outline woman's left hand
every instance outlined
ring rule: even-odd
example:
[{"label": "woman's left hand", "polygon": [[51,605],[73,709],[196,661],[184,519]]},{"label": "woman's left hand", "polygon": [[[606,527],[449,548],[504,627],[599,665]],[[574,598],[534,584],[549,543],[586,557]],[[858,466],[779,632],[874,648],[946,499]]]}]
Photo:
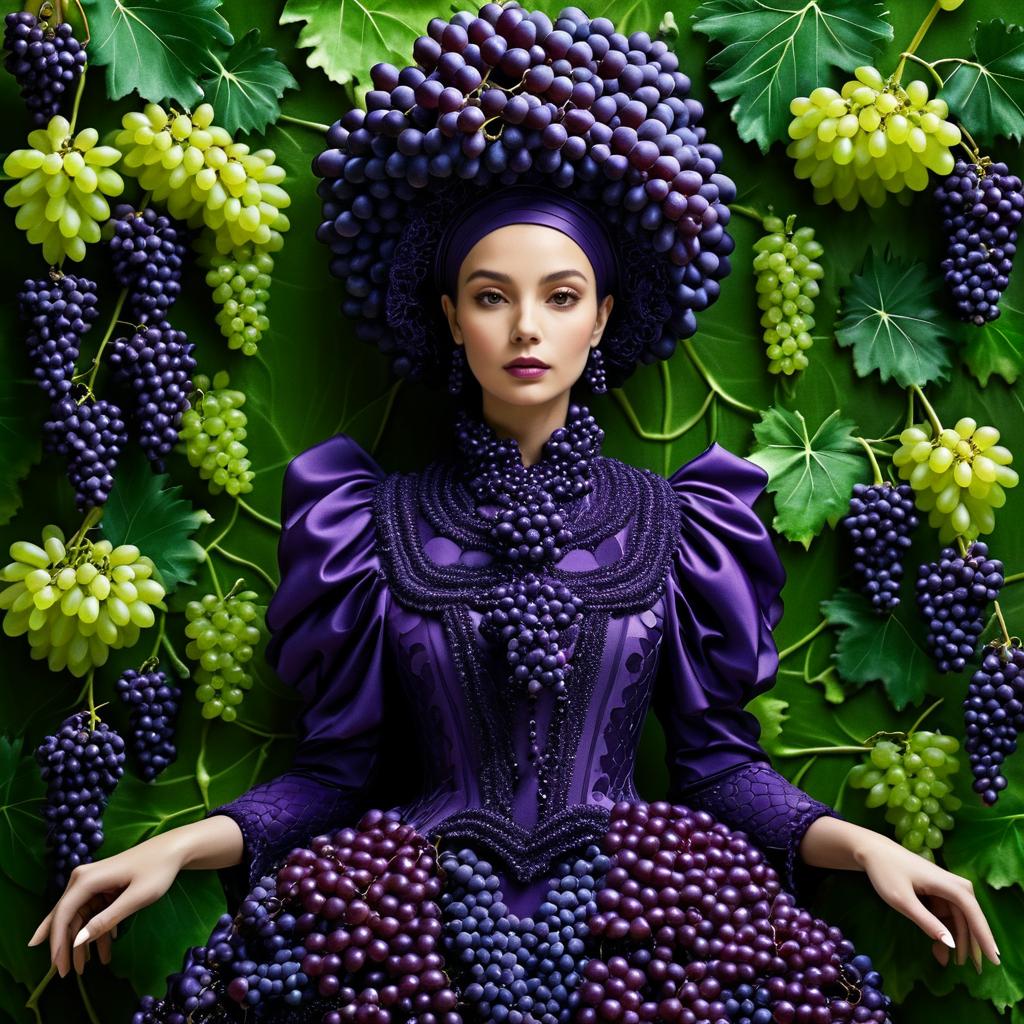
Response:
[{"label": "woman's left hand", "polygon": [[[956,963],[963,965],[969,949],[977,971],[981,973],[981,950],[994,964],[999,965],[999,952],[987,920],[974,894],[974,887],[970,880],[944,869],[885,837],[878,836],[879,842],[872,842],[862,849],[858,859],[875,889],[886,902],[918,925],[934,940],[932,950],[939,963],[947,966],[950,948],[941,938],[943,934],[950,935],[955,942]],[[921,901],[922,895],[928,898],[931,910]]]}]

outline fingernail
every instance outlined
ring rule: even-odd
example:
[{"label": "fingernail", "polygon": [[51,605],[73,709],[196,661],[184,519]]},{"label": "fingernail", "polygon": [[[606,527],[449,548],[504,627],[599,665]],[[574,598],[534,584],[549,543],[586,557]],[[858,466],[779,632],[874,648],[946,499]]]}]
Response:
[{"label": "fingernail", "polygon": [[943,943],[952,949],[956,949],[955,943],[949,932],[942,932],[939,937]]},{"label": "fingernail", "polygon": [[83,928],[78,934],[74,942],[74,947],[77,947],[81,944],[89,939],[89,933],[87,928]]}]

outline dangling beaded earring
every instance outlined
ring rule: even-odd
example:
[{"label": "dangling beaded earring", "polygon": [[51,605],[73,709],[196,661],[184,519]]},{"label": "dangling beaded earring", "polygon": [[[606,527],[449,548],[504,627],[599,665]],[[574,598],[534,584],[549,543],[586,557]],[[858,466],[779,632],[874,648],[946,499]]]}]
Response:
[{"label": "dangling beaded earring", "polygon": [[466,366],[465,354],[463,346],[455,346],[452,355],[448,381],[448,391],[450,395],[457,396],[462,392],[464,384],[464,373]]},{"label": "dangling beaded earring", "polygon": [[603,394],[607,392],[607,385],[603,354],[599,346],[590,350],[584,372],[585,379],[591,391],[596,394]]}]

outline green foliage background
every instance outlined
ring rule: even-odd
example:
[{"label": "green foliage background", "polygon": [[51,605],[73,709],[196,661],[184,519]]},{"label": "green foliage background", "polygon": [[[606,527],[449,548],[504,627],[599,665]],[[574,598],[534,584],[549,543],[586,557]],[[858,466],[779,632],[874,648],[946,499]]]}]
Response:
[{"label": "green foliage background", "polygon": [[[872,372],[858,377],[853,354],[833,337],[844,290],[859,272],[869,245],[938,278],[938,226],[927,196],[849,214],[812,204],[810,184],[796,180],[779,141],[762,154],[749,114],[735,123],[710,88],[709,57],[720,48],[691,28],[697,3],[636,1],[589,4],[588,14],[610,16],[622,31],[655,30],[669,8],[680,31],[675,47],[707,112],[708,137],[726,151],[723,170],[737,181],[741,203],[812,224],[825,247],[826,273],[810,367],[794,382],[767,373],[753,291],[750,246],[762,231],[745,217],[733,216],[734,268],[717,303],[699,318],[701,331],[664,366],[641,368],[623,390],[593,402],[611,454],[667,475],[714,440],[743,455],[754,451],[754,424],[803,419],[812,433],[837,409],[846,433],[873,439],[884,471],[895,478],[886,454],[911,411],[910,392]],[[309,162],[322,144],[318,131],[285,119],[246,141],[273,148],[288,171],[291,228],[275,261],[270,330],[252,359],[226,350],[200,270],[191,267],[171,319],[195,341],[201,372],[227,369],[247,397],[248,443],[256,474],[248,510],[226,495],[212,496],[181,454],[170,457],[167,480],[145,483],[137,452],[125,461],[124,478],[140,489],[162,484],[208,520],[193,536],[226,586],[241,575],[265,605],[276,579],[276,531],[253,513],[277,520],[283,471],[292,456],[338,431],[351,433],[390,470],[420,465],[434,450],[432,397],[389,380],[383,357],[357,341],[339,311],[341,288],[327,273],[326,250],[313,239],[321,211]],[[856,756],[827,749],[859,744],[879,730],[907,729],[932,705],[926,724],[962,736],[960,705],[969,675],[940,676],[927,661],[908,581],[900,613],[879,625],[844,588],[848,563],[843,543],[820,514],[802,543],[776,536],[788,573],[784,617],[775,634],[783,658],[777,686],[757,703],[766,745],[780,770],[853,821],[884,831],[890,827],[844,784]],[[83,978],[47,978],[47,948],[24,945],[45,912],[41,783],[30,751],[82,702],[81,682],[30,660],[24,638],[0,637],[4,681],[0,754],[0,1021],[128,1020],[137,994],[162,992],[164,975],[178,968],[185,946],[203,940],[224,903],[213,872],[185,872],[165,898],[122,925],[110,969],[91,962]],[[945,866],[972,879],[1003,954],[1003,968],[937,967],[924,934],[881,902],[862,875],[836,871],[819,887],[812,905],[877,960],[902,1022],[1024,1023],[1024,839],[1024,760],[1010,759],[1010,787],[989,810],[970,793],[965,757],[959,781],[964,805],[942,851]],[[292,744],[282,729],[296,705],[262,661],[262,647],[254,660],[257,683],[242,707],[241,724],[203,723],[186,680],[178,762],[153,786],[126,773],[107,811],[105,856],[190,820],[288,766]],[[443,7],[414,0],[380,10],[309,0],[257,4],[226,0],[219,8],[237,41],[255,28],[299,83],[280,102],[287,118],[330,124],[365,92],[366,70],[378,59],[408,64],[412,40]],[[0,399],[0,544],[32,539],[51,521],[71,534],[80,523],[60,460],[42,457],[38,433],[46,410],[26,361],[14,295],[22,279],[45,272],[41,254],[20,235],[7,208],[0,218],[0,274],[5,283],[0,315],[4,375]],[[998,325],[969,333],[938,312],[936,333],[951,365],[927,395],[946,426],[967,415],[997,427],[1018,458],[1024,450],[1024,416],[1016,376],[1024,366],[1024,268],[1018,267]],[[133,70],[129,52],[116,48],[89,70],[77,125],[109,130],[141,102],[130,90],[149,62]],[[1018,15],[1014,0],[968,0],[958,12],[938,16],[917,53],[927,60],[969,56],[974,22]],[[989,544],[1012,576],[1024,571],[1024,497],[1012,490]],[[144,631],[137,650],[116,652],[96,677],[96,701],[111,701],[101,714],[120,729],[127,723],[112,686],[120,670],[150,653],[156,630]],[[924,0],[897,0],[887,16],[895,32],[874,63],[887,74],[930,8]],[[118,295],[102,247],[94,246],[81,269],[100,283],[101,315],[85,344],[80,366],[93,356]],[[183,655],[184,602],[210,589],[209,569],[193,557],[192,576],[168,600],[166,640]],[[653,718],[644,737],[637,785],[652,799],[665,790],[661,733]],[[0,75],[5,151],[24,145],[29,123],[10,75]],[[1000,602],[1011,634],[1024,623],[1024,588],[1009,584]],[[216,0],[155,4],[171,22],[184,12],[215,19]],[[908,571],[939,553],[936,532],[923,525],[908,561]],[[231,81],[223,63],[203,55],[210,41],[194,34],[210,90]],[[836,475],[839,490],[872,476],[862,447],[852,444],[855,468]],[[985,150],[1021,174],[1020,148],[1004,138]],[[123,9],[106,0],[86,0],[93,31]],[[844,76],[825,65],[797,68],[815,84],[839,85]],[[196,103],[195,78],[177,67],[165,73]],[[128,180],[124,200],[139,199],[136,182]],[[774,499],[766,497],[760,510],[772,520]],[[903,79],[928,76],[912,63]],[[993,619],[981,639],[1000,635]]]}]

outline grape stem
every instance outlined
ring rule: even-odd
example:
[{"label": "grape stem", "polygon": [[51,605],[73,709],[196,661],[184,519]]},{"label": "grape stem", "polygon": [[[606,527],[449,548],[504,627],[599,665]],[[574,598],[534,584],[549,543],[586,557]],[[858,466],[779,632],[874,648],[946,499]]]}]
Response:
[{"label": "grape stem", "polygon": [[119,295],[111,321],[96,353],[86,386],[88,394],[92,394],[96,376],[100,363],[100,359],[105,347],[109,341],[116,325],[120,322],[119,318],[121,310],[127,298],[128,289],[124,288]]},{"label": "grape stem", "polygon": [[931,9],[922,22],[906,50],[903,54],[894,74],[895,82],[900,83],[907,57],[913,55],[923,40],[932,23],[942,8],[940,0],[935,0]]},{"label": "grape stem", "polygon": [[205,718],[202,728],[199,749],[196,761],[195,775],[196,781],[204,806],[208,812],[211,808],[209,794],[210,776],[205,766],[206,748],[210,725],[210,720]]},{"label": "grape stem", "polygon": [[82,67],[78,82],[70,121],[69,132],[69,136],[74,134],[82,94],[83,95],[86,76],[89,66],[87,61]]},{"label": "grape stem", "polygon": [[765,216],[752,207],[736,203],[732,203],[728,205],[730,212],[735,212],[754,220],[763,227],[763,223]]},{"label": "grape stem", "polygon": [[276,123],[285,122],[308,128],[325,134],[330,130],[330,126],[325,124],[304,119],[281,113],[278,117]]},{"label": "grape stem", "polygon": [[231,561],[249,568],[254,572],[261,576],[272,590],[276,589],[277,584],[260,566],[246,559],[223,547],[219,543],[214,543],[210,547],[225,558]]},{"label": "grape stem", "polygon": [[288,733],[269,733],[254,726],[248,724],[238,717],[232,724],[239,727],[252,734],[269,740],[278,739],[295,739],[294,734]]},{"label": "grape stem", "polygon": [[993,601],[995,612],[1004,636],[1004,641],[1006,645],[1011,645],[1012,641],[998,600]]},{"label": "grape stem", "polygon": [[161,643],[165,634],[167,611],[162,612],[157,636],[151,653],[148,659],[152,660],[156,658]]},{"label": "grape stem", "polygon": [[25,1005],[26,1008],[31,1010],[35,1017],[37,1024],[44,1024],[38,1006],[38,1002],[49,983],[56,974],[57,970],[56,964],[51,964],[50,968],[31,993]]},{"label": "grape stem", "polygon": [[899,55],[903,58],[909,58],[919,64],[929,69],[940,89],[945,86],[945,82],[935,69],[932,63],[908,51]]},{"label": "grape stem", "polygon": [[870,445],[867,440],[860,436],[855,436],[855,440],[859,442],[865,450],[868,456],[873,471],[874,477],[873,482],[875,486],[879,486],[885,483],[880,468]]},{"label": "grape stem", "polygon": [[217,548],[220,543],[232,529],[237,519],[238,509],[237,503],[233,508],[231,516],[227,525],[215,539],[204,547],[204,552],[208,552],[212,549]]},{"label": "grape stem", "polygon": [[182,679],[188,679],[192,676],[188,667],[180,658],[174,648],[169,638],[166,634],[160,639],[171,661],[172,665]]},{"label": "grape stem", "polygon": [[86,687],[90,716],[90,730],[95,730],[98,719],[94,697],[94,682],[95,666],[89,670]]},{"label": "grape stem", "polygon": [[81,545],[86,533],[96,525],[100,520],[103,514],[103,506],[95,506],[89,509],[80,527],[68,542],[67,547],[69,551],[76,549]]},{"label": "grape stem", "polygon": [[214,589],[220,601],[224,602],[224,594],[212,561],[209,550],[204,549],[204,558],[207,565]]},{"label": "grape stem", "polygon": [[682,346],[693,364],[710,388],[726,402],[734,408],[756,416],[760,414],[760,410],[749,405],[735,398],[722,388],[700,360],[693,347],[691,339],[682,339]]},{"label": "grape stem", "polygon": [[917,731],[917,730],[926,717],[934,710],[943,703],[945,698],[939,698],[922,713],[907,732],[907,735],[910,735]]},{"label": "grape stem", "polygon": [[76,979],[81,998],[88,1018],[91,1024],[100,1024],[100,1021],[88,996],[85,988],[82,974],[76,972]]},{"label": "grape stem", "polygon": [[911,389],[912,393],[916,394],[923,406],[932,425],[936,438],[943,431],[943,427],[935,411],[922,390],[919,385],[914,384]]},{"label": "grape stem", "polygon": [[610,393],[622,410],[635,433],[644,440],[667,442],[675,440],[682,436],[695,426],[703,417],[715,394],[714,390],[709,389],[705,399],[698,411],[681,425],[671,430],[665,430],[661,432],[653,432],[645,430],[640,423],[636,413],[624,390],[620,388],[611,388]]},{"label": "grape stem", "polygon": [[236,496],[236,501],[240,507],[253,518],[278,531],[281,531],[281,524],[275,520],[262,514],[246,502],[240,496]]},{"label": "grape stem", "polygon": [[82,19],[85,30],[85,35],[82,41],[82,45],[85,46],[91,38],[90,30],[87,16],[80,0],[75,0],[75,6],[77,7]]},{"label": "grape stem", "polygon": [[789,656],[797,650],[814,639],[818,635],[826,629],[828,625],[828,619],[822,619],[816,627],[809,633],[802,638],[779,653],[778,657],[780,662]]}]

